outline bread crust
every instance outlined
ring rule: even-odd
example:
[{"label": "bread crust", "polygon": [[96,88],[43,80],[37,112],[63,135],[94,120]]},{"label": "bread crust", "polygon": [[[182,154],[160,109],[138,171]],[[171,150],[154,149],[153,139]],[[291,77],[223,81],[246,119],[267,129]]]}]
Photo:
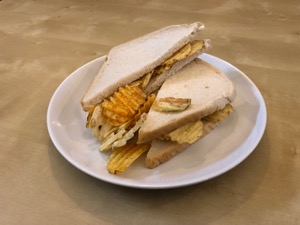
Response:
[{"label": "bread crust", "polygon": [[[82,99],[81,104],[84,111],[88,111],[93,106],[101,102],[105,98],[109,96],[116,91],[118,87],[131,83],[161,64],[183,46],[191,41],[199,39],[199,36],[205,25],[200,22],[190,24],[174,25],[166,27],[128,42],[115,47],[111,49],[107,56],[107,59],[94,79],[91,85]],[[206,45],[208,49],[208,42]]]}]

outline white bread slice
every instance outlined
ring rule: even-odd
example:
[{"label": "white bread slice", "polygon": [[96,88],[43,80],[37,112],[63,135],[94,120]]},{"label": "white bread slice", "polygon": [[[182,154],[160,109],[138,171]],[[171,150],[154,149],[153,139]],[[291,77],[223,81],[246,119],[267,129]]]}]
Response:
[{"label": "white bread slice", "polygon": [[180,70],[174,75],[165,81],[158,93],[156,99],[168,97],[183,98],[191,98],[191,104],[188,109],[181,112],[177,112],[169,113],[156,111],[151,108],[144,123],[140,129],[138,135],[138,143],[144,143],[152,140],[170,132],[190,122],[193,122],[202,118],[214,112],[223,108],[235,98],[235,90],[232,83],[223,72],[204,61],[199,59],[196,59]]},{"label": "white bread slice", "polygon": [[[148,152],[146,158],[145,163],[146,161],[146,166],[151,169],[156,167],[163,163],[168,161],[176,155],[181,152],[188,148],[191,145],[188,143],[180,144],[176,142],[154,139],[151,144],[151,147]],[[215,122],[217,123],[204,121],[203,124],[203,129],[204,133],[202,137],[200,138],[202,138],[213,130],[220,122]]]},{"label": "white bread slice", "polygon": [[[83,110],[88,111],[93,106],[101,102],[105,98],[109,96],[116,91],[118,87],[131,83],[161,64],[178,50],[186,44],[194,40],[200,40],[199,34],[204,28],[204,24],[197,22],[192,24],[174,25],[164,28],[141,37],[115,47],[111,49],[107,56],[107,58],[91,85],[84,96],[81,102]],[[197,52],[190,60],[186,60],[186,63],[182,63],[175,68],[179,69],[201,53]],[[204,48],[208,48],[209,44],[206,40]],[[174,68],[170,73],[175,73]]]},{"label": "white bread slice", "polygon": [[172,65],[171,69],[164,72],[158,76],[156,76],[150,80],[150,81],[145,90],[146,93],[149,94],[158,89],[163,84],[166,79],[173,75],[182,68],[186,65],[188,64],[196,58],[202,53],[212,46],[210,45],[210,41],[209,39],[205,39],[204,42],[204,48],[185,58],[177,62]]}]

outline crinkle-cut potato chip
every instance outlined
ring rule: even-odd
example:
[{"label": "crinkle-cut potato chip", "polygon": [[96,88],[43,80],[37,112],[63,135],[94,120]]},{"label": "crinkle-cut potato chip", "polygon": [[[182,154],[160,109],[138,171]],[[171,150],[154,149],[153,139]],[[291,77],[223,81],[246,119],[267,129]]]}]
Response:
[{"label": "crinkle-cut potato chip", "polygon": [[110,132],[110,136],[109,134],[106,139],[102,142],[99,148],[99,152],[100,151],[110,150],[111,149],[114,142],[119,139],[122,138],[122,137],[126,131],[127,130],[121,129],[116,133],[116,134],[112,132],[111,134]]},{"label": "crinkle-cut potato chip", "polygon": [[104,123],[104,124],[100,130],[99,139],[97,140],[100,140],[102,142],[100,148],[99,146],[99,151],[109,150],[113,148],[113,144],[117,141],[123,138],[123,136],[127,134],[128,131],[127,130],[131,125],[132,121],[129,121],[125,123],[118,127],[111,126],[109,123]]},{"label": "crinkle-cut potato chip", "polygon": [[109,99],[105,99],[101,104],[103,110],[103,114],[106,118],[109,123],[114,126],[119,126],[133,118],[137,111],[140,107],[145,101],[146,95],[139,87],[126,85],[125,87],[120,87]]},{"label": "crinkle-cut potato chip", "polygon": [[133,122],[137,122],[140,118],[143,113],[148,113],[154,101],[155,101],[156,95],[157,94],[153,93],[149,95],[146,100],[144,104],[140,107],[138,111],[134,117],[134,118]]},{"label": "crinkle-cut potato chip", "polygon": [[[149,95],[142,106],[138,110],[133,119],[130,120],[124,123],[119,126],[114,126],[110,123],[105,121],[101,124],[101,130],[95,127],[93,131],[94,136],[96,136],[102,143],[99,149],[101,151],[112,149],[126,145],[127,141],[133,138],[135,132],[139,129],[146,118],[146,115],[155,99],[155,93]],[[95,114],[95,109],[94,112]]]},{"label": "crinkle-cut potato chip", "polygon": [[123,146],[127,143],[127,141],[134,137],[134,133],[140,128],[146,119],[146,113],[143,113],[140,118],[135,124],[129,131],[126,131],[123,136],[115,141],[112,145],[112,149]]},{"label": "crinkle-cut potato chip", "polygon": [[108,160],[107,168],[110,173],[115,174],[123,172],[140,156],[145,152],[149,150],[150,148],[150,144],[140,144],[142,145],[134,144],[127,144],[127,145],[117,148],[113,151]]},{"label": "crinkle-cut potato chip", "polygon": [[203,124],[200,119],[199,121],[192,122],[185,125],[176,129],[168,134],[165,135],[165,138],[168,140],[174,141],[179,143],[180,144],[187,143],[191,144],[198,140],[203,134]]},{"label": "crinkle-cut potato chip", "polygon": [[[110,135],[106,135],[104,140],[103,140],[101,145],[99,149],[101,151],[112,149],[123,146],[127,143],[127,141],[133,138],[135,133],[142,125],[146,119],[147,114],[143,113],[139,119],[131,129],[130,125],[133,121],[129,121],[121,125],[117,130],[113,129],[110,133],[106,132]],[[126,128],[130,128],[128,131]],[[113,132],[117,131],[116,132],[116,133]],[[113,127],[116,128],[118,127]]]}]

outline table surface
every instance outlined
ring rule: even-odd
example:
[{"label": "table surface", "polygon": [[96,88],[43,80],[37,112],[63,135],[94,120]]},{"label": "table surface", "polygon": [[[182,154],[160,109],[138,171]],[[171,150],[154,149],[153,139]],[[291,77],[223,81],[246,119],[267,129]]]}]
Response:
[{"label": "table surface", "polygon": [[[257,1],[227,0],[201,1],[191,0],[181,1],[177,0],[158,1],[60,0],[49,1],[1,0],[0,5],[0,68],[1,74],[0,87],[0,138],[1,142],[0,165],[0,224],[182,224],[300,224],[300,90],[300,2],[296,0],[272,0]],[[47,131],[46,116],[48,104],[56,88],[72,71],[91,60],[106,54],[111,47],[168,25],[189,23],[201,20],[206,26],[205,37],[212,39],[213,48],[208,52],[233,64],[245,73],[259,88],[265,100],[268,113],[268,119],[265,132],[255,151],[237,167],[218,177],[202,183],[182,188],[159,190],[144,190],[122,187],[106,183],[83,173],[65,160],[52,143]]]}]

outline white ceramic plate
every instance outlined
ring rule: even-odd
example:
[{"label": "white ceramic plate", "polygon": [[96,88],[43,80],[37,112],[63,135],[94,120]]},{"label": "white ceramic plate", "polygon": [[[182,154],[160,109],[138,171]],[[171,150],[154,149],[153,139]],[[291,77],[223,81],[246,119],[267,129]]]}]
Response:
[{"label": "white ceramic plate", "polygon": [[237,97],[233,103],[235,110],[233,114],[216,129],[207,136],[200,140],[168,162],[154,169],[146,169],[144,162],[144,157],[140,157],[127,171],[120,175],[112,175],[107,172],[106,167],[108,155],[98,151],[99,143],[92,136],[90,130],[85,128],[86,117],[86,113],[81,110],[80,100],[97,72],[104,61],[103,57],[94,60],[81,67],[74,72],[62,82],[55,92],[49,104],[47,115],[47,123],[50,136],[54,144],[60,153],[73,165],[84,172],[98,179],[118,185],[138,188],[153,189],[170,188],[184,186],[202,182],[222,174],[233,168],[245,159],[255,148],[261,139],[265,129],[267,116],[265,104],[261,93],[251,80],[242,72],[230,64],[216,57],[206,54],[202,54],[200,58],[212,64],[224,72],[234,83],[237,93]]}]

